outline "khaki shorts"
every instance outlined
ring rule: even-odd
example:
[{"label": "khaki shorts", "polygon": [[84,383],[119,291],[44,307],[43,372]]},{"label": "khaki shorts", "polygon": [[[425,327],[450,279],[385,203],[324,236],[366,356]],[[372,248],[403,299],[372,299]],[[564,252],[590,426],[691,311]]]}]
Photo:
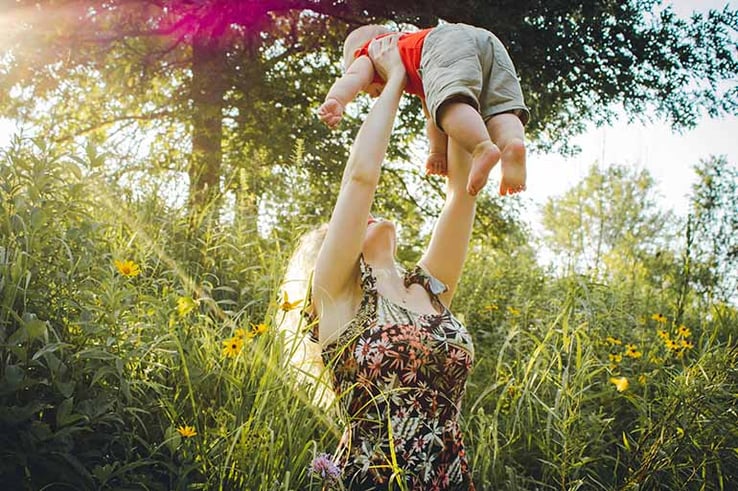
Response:
[{"label": "khaki shorts", "polygon": [[445,101],[457,101],[469,103],[477,109],[485,122],[494,115],[509,112],[516,114],[525,126],[531,114],[525,104],[514,66],[504,46],[498,38],[486,30],[462,24],[443,24],[433,29],[427,36],[424,42],[419,70],[426,97],[426,105],[436,125],[440,128],[437,118],[438,109]]}]

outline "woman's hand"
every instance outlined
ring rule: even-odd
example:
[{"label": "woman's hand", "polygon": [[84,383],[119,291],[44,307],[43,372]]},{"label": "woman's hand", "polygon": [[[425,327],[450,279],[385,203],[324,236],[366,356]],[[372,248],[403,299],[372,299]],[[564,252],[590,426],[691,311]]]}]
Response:
[{"label": "woman's hand", "polygon": [[382,78],[386,81],[396,77],[406,78],[406,72],[399,53],[397,46],[399,34],[392,34],[372,41],[368,48],[368,54],[373,63],[374,67]]}]

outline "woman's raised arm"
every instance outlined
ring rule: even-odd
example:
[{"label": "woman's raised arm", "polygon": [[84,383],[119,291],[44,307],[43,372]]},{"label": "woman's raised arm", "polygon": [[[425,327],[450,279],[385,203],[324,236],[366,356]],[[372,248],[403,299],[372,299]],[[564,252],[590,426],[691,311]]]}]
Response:
[{"label": "woman's raised arm", "polygon": [[474,219],[476,199],[466,191],[466,184],[471,164],[471,156],[459,145],[449,138],[448,153],[448,177],[446,201],[433,231],[429,245],[420,262],[425,269],[448,286],[448,290],[439,296],[441,301],[449,307],[461,275],[466,257]]},{"label": "woman's raised arm", "polygon": [[316,306],[321,313],[326,301],[336,302],[348,294],[353,294],[358,283],[358,261],[366,230],[367,222],[402,92],[405,84],[406,74],[397,49],[397,36],[387,36],[371,43],[369,53],[377,68],[387,81],[386,85],[364,121],[355,139],[344,174],[342,183],[329,225],[325,240],[317,259],[313,280],[313,293]]}]

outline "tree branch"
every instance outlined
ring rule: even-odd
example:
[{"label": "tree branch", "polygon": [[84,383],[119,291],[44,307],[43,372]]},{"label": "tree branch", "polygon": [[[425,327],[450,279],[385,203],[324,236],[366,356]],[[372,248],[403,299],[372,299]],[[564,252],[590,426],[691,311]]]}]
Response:
[{"label": "tree branch", "polygon": [[69,135],[54,139],[54,143],[66,143],[74,138],[119,122],[130,121],[149,121],[174,116],[174,113],[167,111],[156,112],[144,115],[126,115],[117,117],[102,121]]}]

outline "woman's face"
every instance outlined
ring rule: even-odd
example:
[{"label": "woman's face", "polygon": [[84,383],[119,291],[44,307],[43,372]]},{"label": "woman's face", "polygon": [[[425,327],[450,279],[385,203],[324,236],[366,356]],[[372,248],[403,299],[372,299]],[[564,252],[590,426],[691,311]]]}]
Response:
[{"label": "woman's face", "polygon": [[370,215],[367,222],[367,227],[362,252],[367,260],[383,257],[394,259],[396,244],[396,228],[394,223],[388,220],[374,217]]}]

